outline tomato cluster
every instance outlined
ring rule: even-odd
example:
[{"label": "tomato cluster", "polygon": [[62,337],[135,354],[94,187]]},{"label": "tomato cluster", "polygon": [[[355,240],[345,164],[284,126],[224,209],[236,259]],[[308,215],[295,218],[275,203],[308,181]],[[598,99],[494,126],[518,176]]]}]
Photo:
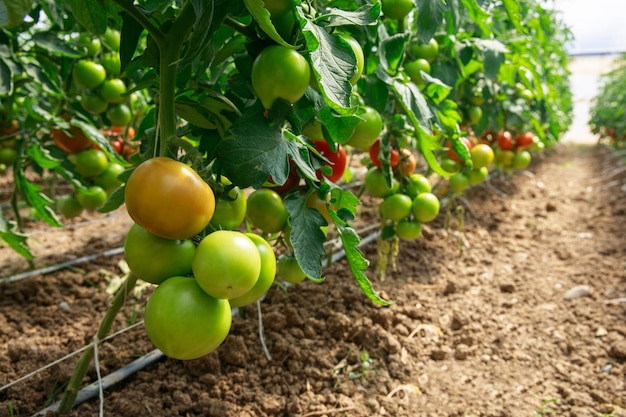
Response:
[{"label": "tomato cluster", "polygon": [[[275,220],[271,213],[267,211],[268,197],[273,197],[274,190],[260,189],[246,201],[245,195],[236,187],[229,188],[216,200],[212,188],[190,166],[170,158],[156,157],[147,160],[134,169],[127,181],[125,193],[127,211],[135,223],[128,232],[124,247],[126,261],[131,271],[139,278],[158,286],[150,297],[146,307],[144,320],[148,335],[155,345],[171,358],[192,359],[205,355],[219,346],[227,336],[231,325],[231,307],[240,307],[255,302],[264,295],[273,283],[277,267],[275,254],[268,241],[259,235],[229,229],[238,229],[246,213],[258,222]],[[266,230],[277,228],[276,224],[258,223]],[[221,184],[227,187],[231,183],[224,179]],[[284,228],[285,216],[279,226]],[[268,216],[260,219],[253,214]],[[200,240],[197,245],[192,238]]]}]

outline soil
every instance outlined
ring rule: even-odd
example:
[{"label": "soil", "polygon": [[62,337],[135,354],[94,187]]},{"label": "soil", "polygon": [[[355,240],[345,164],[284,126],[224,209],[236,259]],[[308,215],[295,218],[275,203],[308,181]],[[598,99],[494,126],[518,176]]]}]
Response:
[{"label": "soil", "polygon": [[[375,272],[378,262],[376,242],[362,247],[372,264],[367,273],[381,295],[396,302],[388,307],[377,307],[361,293],[344,260],[327,267],[323,284],[308,282],[283,290],[274,285],[261,305],[268,359],[262,349],[256,306],[235,317],[231,333],[220,349],[198,360],[184,361],[163,358],[105,391],[102,414],[110,416],[467,416],[626,416],[626,169],[609,149],[599,146],[560,145],[534,161],[529,170],[507,179],[494,179],[489,186],[476,187],[424,231],[424,237],[414,242],[401,242],[394,271],[390,261],[383,281]],[[112,297],[110,290],[124,272],[121,253],[0,286],[0,387],[85,346],[91,341]],[[108,217],[92,213],[70,223],[66,228],[50,230],[39,222],[27,221],[27,228],[38,231],[31,239],[37,266],[50,265],[121,246],[130,221],[122,209]],[[0,392],[0,416],[30,416],[58,399],[78,357],[74,356]],[[154,350],[141,325],[98,345],[99,369],[103,376]],[[129,300],[114,324],[114,332],[140,320],[143,303],[151,288],[146,287]],[[6,248],[0,248],[0,267],[5,278],[29,266]],[[98,416],[100,403],[97,397],[75,408],[71,416]],[[365,202],[362,218],[373,220],[377,201]],[[92,367],[85,384],[98,378]]]}]

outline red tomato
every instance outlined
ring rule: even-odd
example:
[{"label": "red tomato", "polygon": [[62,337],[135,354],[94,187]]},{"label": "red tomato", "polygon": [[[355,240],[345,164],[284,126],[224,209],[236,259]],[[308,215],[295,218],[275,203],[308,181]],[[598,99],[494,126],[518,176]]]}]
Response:
[{"label": "red tomato", "polygon": [[[382,166],[381,162],[379,158],[380,148],[380,140],[376,140],[369,149],[369,155],[374,165],[380,169]],[[392,169],[396,168],[400,161],[400,154],[398,150],[394,148],[391,148],[389,158],[389,163]]]},{"label": "red tomato", "polygon": [[531,132],[526,132],[517,136],[515,140],[517,148],[520,149],[528,147],[532,145],[534,140],[534,134]]},{"label": "red tomato", "polygon": [[505,150],[509,150],[513,148],[513,140],[511,132],[505,130],[497,134],[496,139],[498,145],[500,149]]},{"label": "red tomato", "polygon": [[343,176],[347,162],[347,157],[344,149],[342,145],[336,144],[337,151],[333,152],[327,142],[323,141],[314,141],[313,144],[316,150],[329,161],[332,171],[330,175],[323,174],[321,170],[318,170],[317,177],[321,180],[322,175],[326,176],[327,179],[332,182],[338,182]]}]

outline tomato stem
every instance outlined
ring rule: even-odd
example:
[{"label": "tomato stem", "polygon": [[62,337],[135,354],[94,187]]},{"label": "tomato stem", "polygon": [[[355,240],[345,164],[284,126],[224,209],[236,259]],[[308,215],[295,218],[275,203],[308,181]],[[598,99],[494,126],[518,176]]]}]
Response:
[{"label": "tomato stem", "polygon": [[[81,384],[88,370],[94,355],[94,344],[84,351],[76,366],[65,391],[58,410],[59,414],[67,414],[72,410]],[[137,278],[134,274],[130,273],[116,294],[111,304],[104,317],[96,334],[96,342],[103,339],[110,331],[116,316],[119,311],[124,305],[129,294],[136,285]]]},{"label": "tomato stem", "polygon": [[161,47],[165,44],[166,40],[164,34],[155,26],[152,23],[138,8],[134,6],[132,1],[124,0],[111,0],[118,5],[123,9],[140,24],[145,28],[152,37],[157,45]]},{"label": "tomato stem", "polygon": [[195,12],[190,1],[187,1],[173,25],[166,35],[164,44],[160,48],[160,86],[159,115],[158,120],[159,126],[159,143],[158,154],[161,156],[169,156],[170,152],[169,148],[172,138],[176,138],[176,114],[175,107],[176,85],[176,79],[181,48],[189,32],[193,26],[193,21],[195,18]]}]

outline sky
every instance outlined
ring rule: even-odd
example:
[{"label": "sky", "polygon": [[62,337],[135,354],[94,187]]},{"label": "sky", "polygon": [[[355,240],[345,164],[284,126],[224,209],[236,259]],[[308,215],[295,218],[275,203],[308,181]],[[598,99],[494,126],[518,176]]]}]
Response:
[{"label": "sky", "polygon": [[572,31],[575,38],[573,44],[567,47],[571,54],[615,53],[626,52],[626,0],[553,0],[555,9],[560,11],[564,22]]}]

